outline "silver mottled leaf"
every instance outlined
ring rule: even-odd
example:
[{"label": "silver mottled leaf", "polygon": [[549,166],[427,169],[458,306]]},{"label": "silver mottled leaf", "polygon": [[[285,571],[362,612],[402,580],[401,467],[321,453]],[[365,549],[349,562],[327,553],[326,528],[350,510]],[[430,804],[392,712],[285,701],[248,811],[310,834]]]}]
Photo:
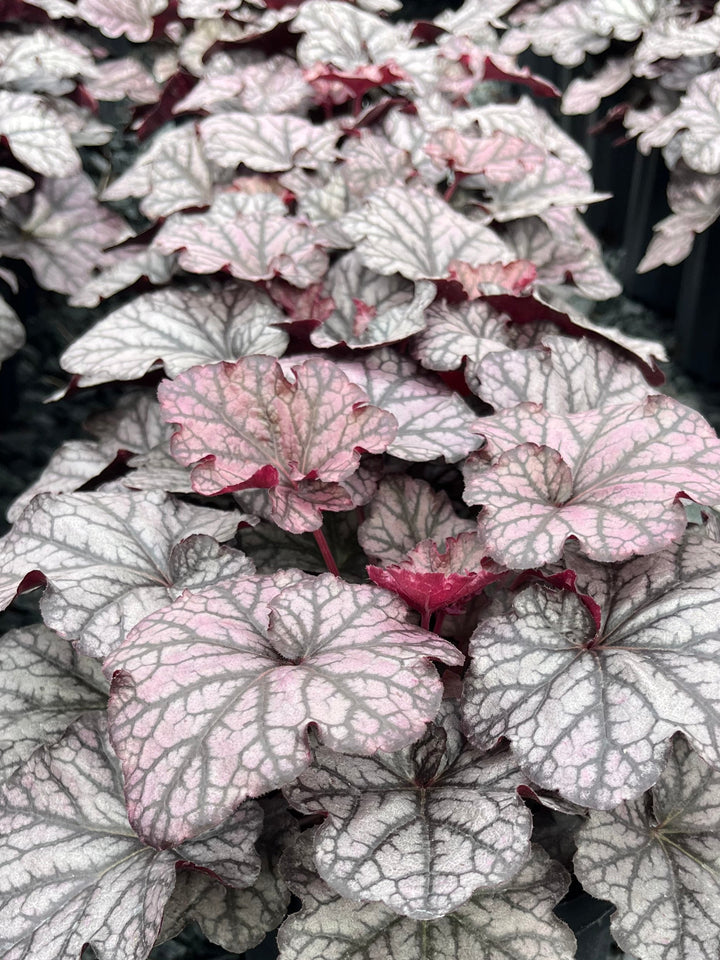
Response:
[{"label": "silver mottled leaf", "polygon": [[97,662],[76,652],[69,642],[40,624],[9,631],[0,639],[0,781],[4,779],[39,746],[58,740],[69,724],[85,711],[105,709],[108,687]]},{"label": "silver mottled leaf", "polygon": [[518,872],[530,855],[531,815],[515,791],[523,776],[508,753],[487,758],[464,743],[454,701],[446,700],[435,721],[417,743],[393,754],[379,752],[370,758],[339,754],[319,746],[314,752],[313,764],[284,792],[292,806],[308,814],[326,813],[329,817],[315,834],[315,863],[323,879],[337,892],[350,899],[380,901],[398,913],[417,919],[436,919],[452,912],[481,888],[501,885]]},{"label": "silver mottled leaf", "polygon": [[618,909],[611,922],[612,934],[622,949],[643,960],[715,960],[720,949],[720,925],[717,907],[720,896],[720,773],[708,767],[678,736],[665,771],[648,798],[641,798],[607,812],[592,812],[586,825],[580,831],[574,865],[581,883],[593,896],[612,901]]}]

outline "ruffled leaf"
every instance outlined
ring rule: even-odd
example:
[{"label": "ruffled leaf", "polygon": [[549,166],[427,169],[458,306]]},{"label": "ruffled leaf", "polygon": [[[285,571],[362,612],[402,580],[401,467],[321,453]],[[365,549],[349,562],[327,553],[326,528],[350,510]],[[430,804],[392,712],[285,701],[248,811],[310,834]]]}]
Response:
[{"label": "ruffled leaf", "polygon": [[474,521],[457,516],[445,491],[435,492],[427,481],[414,479],[404,474],[384,478],[366,512],[366,516],[358,531],[358,538],[361,546],[369,557],[391,564],[401,563],[415,546],[423,541],[430,540],[442,547],[448,538],[457,537],[475,528]]},{"label": "ruffled leaf", "polygon": [[625,804],[610,812],[593,813],[579,834],[574,866],[585,889],[593,895],[612,902],[618,908],[611,921],[612,934],[622,949],[646,960],[712,960],[720,947],[720,928],[716,907],[720,893],[720,774],[703,763],[681,738],[676,738],[668,765],[649,797]]},{"label": "ruffled leaf", "polygon": [[276,325],[286,319],[262,291],[248,285],[232,283],[206,288],[173,288],[143,295],[112,312],[72,344],[61,357],[61,365],[69,372],[80,375],[78,385],[87,386],[111,380],[140,378],[158,362],[162,362],[168,377],[174,377],[191,366],[225,360],[229,361],[251,354],[281,355],[288,344],[288,335]]},{"label": "ruffled leaf", "polygon": [[472,458],[465,466],[466,502],[485,505],[479,520],[490,556],[509,567],[527,569],[558,560],[568,536],[577,538],[583,551],[593,559],[608,562],[626,559],[635,554],[656,552],[681,537],[686,525],[685,513],[676,496],[681,492],[702,504],[720,501],[720,444],[713,429],[699,414],[666,396],[651,396],[641,405],[616,405],[599,410],[563,415],[550,413],[536,404],[524,404],[485,420],[479,428],[488,441],[481,457]]},{"label": "ruffled leaf", "polygon": [[490,228],[477,221],[472,221],[453,209],[433,191],[420,187],[413,189],[391,186],[375,191],[360,211],[350,213],[342,220],[342,228],[355,243],[358,254],[367,268],[382,274],[398,273],[410,280],[441,278],[448,277],[450,261],[461,259],[476,263],[506,262],[513,259],[508,247]]},{"label": "ruffled leaf", "polygon": [[[78,640],[78,648],[89,655],[103,657],[121,641],[128,629],[149,612],[164,605],[183,588],[192,568],[194,585],[207,576],[209,583],[219,575],[214,558],[224,567],[221,557],[249,573],[254,568],[242,554],[232,551],[226,557],[211,538],[229,539],[244,515],[189,505],[168,499],[163,493],[139,493],[127,491],[108,493],[44,494],[35,498],[3,540],[3,559],[0,568],[0,594],[5,605],[12,600],[25,575],[40,570],[49,584],[40,606],[44,621],[66,638]],[[199,550],[192,534],[202,534],[206,549]]]},{"label": "ruffled leaf", "polygon": [[552,914],[552,907],[563,897],[568,885],[568,875],[537,846],[531,861],[511,881],[494,891],[477,891],[467,902],[446,917],[429,921],[400,916],[382,903],[352,903],[339,897],[305,865],[296,865],[289,860],[286,875],[293,889],[303,900],[302,910],[287,920],[278,933],[281,960],[371,960],[379,956],[400,960],[486,960],[490,957],[501,956],[517,960],[539,960],[548,956],[558,960],[573,960],[576,942],[569,929]]},{"label": "ruffled leaf", "polygon": [[[355,473],[362,451],[382,453],[396,434],[395,418],[367,402],[367,394],[349,380],[338,366],[321,357],[293,367],[288,380],[279,364],[269,357],[246,357],[235,364],[220,364],[195,368],[160,386],[159,395],[166,419],[179,427],[172,440],[172,453],[182,465],[195,464],[192,475],[193,489],[209,495],[244,487],[270,487],[273,516],[282,527],[296,533],[321,526],[321,509],[349,509],[347,498],[335,503],[336,484]],[[315,486],[297,489],[298,484],[309,483]]]},{"label": "ruffled leaf", "polygon": [[509,737],[519,762],[534,781],[582,805],[606,810],[641,795],[659,777],[673,732],[682,731],[706,760],[720,768],[720,644],[713,626],[720,564],[716,545],[695,534],[672,548],[649,557],[638,557],[620,566],[602,566],[572,555],[568,561],[577,573],[577,589],[591,596],[602,612],[601,624],[597,627],[584,601],[571,590],[557,591],[544,586],[531,586],[515,598],[511,611],[482,622],[473,637],[464,713],[475,744],[488,747],[500,736]]},{"label": "ruffled leaf", "polygon": [[432,920],[453,912],[479,889],[501,885],[518,872],[530,855],[531,816],[515,790],[523,778],[509,754],[485,757],[465,744],[453,702],[445,701],[439,716],[417,743],[393,754],[379,753],[371,758],[342,755],[322,747],[316,748],[312,765],[284,791],[291,805],[305,813],[328,815],[315,836],[315,862],[322,878],[337,892],[352,900],[379,901],[398,913],[419,920]]},{"label": "ruffled leaf", "polygon": [[196,595],[185,595],[163,610],[144,619],[105,665],[107,674],[114,674],[110,710],[113,739],[122,762],[130,818],[142,836],[155,843],[176,842],[224,819],[245,796],[257,796],[293,780],[308,764],[307,725],[316,724],[323,742],[332,748],[366,755],[411,743],[439,708],[442,686],[429,657],[459,664],[462,656],[448,643],[409,624],[405,606],[385,592],[369,586],[352,586],[328,574],[316,579],[295,571],[274,576],[227,580]]},{"label": "ruffled leaf", "polygon": [[260,866],[252,844],[260,832],[260,810],[250,804],[215,836],[206,836],[190,850],[157,850],[142,843],[129,827],[123,799],[121,775],[107,740],[103,718],[89,716],[77,722],[57,745],[40,750],[0,789],[3,855],[0,873],[3,889],[12,891],[0,904],[6,960],[78,960],[85,944],[90,944],[100,960],[145,960],[160,928],[163,910],[175,884],[175,863],[196,855],[203,866],[215,866],[215,853],[232,858],[224,867],[249,884]]}]

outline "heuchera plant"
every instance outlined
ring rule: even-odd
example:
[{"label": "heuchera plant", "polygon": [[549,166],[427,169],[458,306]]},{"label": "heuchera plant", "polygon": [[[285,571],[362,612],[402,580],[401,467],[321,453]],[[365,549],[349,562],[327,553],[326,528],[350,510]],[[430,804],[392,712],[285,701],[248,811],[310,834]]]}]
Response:
[{"label": "heuchera plant", "polygon": [[[720,501],[720,441],[700,415],[660,393],[662,348],[594,325],[570,306],[576,294],[599,300],[619,291],[579,213],[596,200],[585,155],[519,86],[542,98],[556,92],[500,50],[496,27],[511,4],[472,2],[431,22],[390,22],[391,1],[307,0],[298,6],[229,0],[127,0],[115,4],[40,0],[17,7],[19,26],[2,39],[6,154],[3,254],[28,261],[38,281],[103,314],[61,357],[73,391],[114,380],[134,383],[115,409],[91,418],[88,439],[67,442],[9,512],[14,525],[0,545],[0,602],[39,588],[42,622],[10,631],[0,643],[0,952],[5,960],[77,960],[88,945],[100,960],[139,960],[195,920],[210,940],[241,954],[276,929],[281,960],[573,958],[576,939],[552,910],[572,887],[613,903],[616,942],[640,960],[716,960],[720,946],[720,547],[702,513]],[[125,94],[136,102],[133,126],[142,145],[131,165],[94,186],[72,145],[101,142],[94,102]],[[152,75],[131,57],[108,60],[91,28],[138,45]],[[131,203],[136,234],[102,201]],[[87,31],[76,42],[50,24],[51,17]]]},{"label": "heuchera plant", "polygon": [[696,238],[720,217],[720,5],[709,2],[688,3],[663,0],[551,0],[546,4],[527,0],[517,4],[504,4],[510,27],[504,36],[500,49],[516,55],[530,45],[536,53],[547,56],[572,69],[585,63],[584,73],[572,80],[563,95],[561,107],[565,114],[590,114],[597,110],[604,99],[617,93],[620,99],[608,115],[614,120],[622,120],[628,138],[637,138],[637,149],[645,155],[660,147],[670,175],[666,198],[672,213],[654,226],[655,235],[637,269],[641,274],[664,264],[676,265],[688,256]]}]

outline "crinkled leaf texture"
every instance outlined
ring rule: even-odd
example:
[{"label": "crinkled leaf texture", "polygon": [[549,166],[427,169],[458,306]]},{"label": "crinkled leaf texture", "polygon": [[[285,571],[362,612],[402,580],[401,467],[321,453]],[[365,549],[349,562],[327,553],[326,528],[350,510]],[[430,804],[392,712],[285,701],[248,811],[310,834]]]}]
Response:
[{"label": "crinkled leaf texture", "polygon": [[97,662],[74,651],[70,643],[42,625],[38,624],[8,631],[0,641],[0,781],[4,779],[38,747],[58,740],[72,721],[87,711],[106,709],[108,687]]},{"label": "crinkled leaf texture", "polygon": [[130,819],[142,837],[154,843],[177,842],[223,819],[247,796],[256,796],[293,780],[310,762],[306,733],[308,723],[316,724],[323,742],[332,748],[366,755],[411,744],[439,708],[442,686],[429,657],[457,665],[463,658],[450,644],[408,623],[408,609],[391,595],[374,587],[350,585],[327,574],[317,579],[292,570],[274,576],[228,580],[197,595],[184,595],[162,611],[143,620],[105,665],[106,673],[114,675],[110,707],[112,736],[123,765]]},{"label": "crinkled leaf texture", "polygon": [[375,496],[368,507],[365,518],[358,530],[358,541],[369,557],[390,564],[401,563],[412,549],[422,541],[430,540],[443,547],[447,538],[455,537],[475,529],[474,521],[459,517],[455,512],[448,496],[444,491],[435,492],[427,481],[416,479],[404,474],[390,475],[382,481]]},{"label": "crinkled leaf texture", "polygon": [[0,567],[0,601],[7,606],[27,574],[39,570],[49,582],[40,606],[44,621],[63,636],[78,641],[78,650],[102,658],[121,642],[126,632],[146,614],[163,606],[185,588],[193,588],[225,573],[253,573],[252,563],[238,551],[220,548],[213,538],[230,539],[244,515],[181,503],[159,492],[120,491],[57,495],[43,494],[35,498],[4,539]]},{"label": "crinkled leaf texture", "polygon": [[58,744],[38,750],[0,791],[3,852],[0,879],[4,895],[0,901],[1,941],[4,960],[78,960],[84,944],[89,943],[100,960],[145,960],[160,928],[163,910],[175,884],[175,862],[192,860],[239,886],[252,884],[260,866],[253,844],[260,832],[262,817],[259,807],[251,800],[219,832],[175,850],[160,850],[144,845],[129,827],[123,799],[121,775],[107,739],[104,717],[89,715],[77,721]]},{"label": "crinkled leaf texture", "polygon": [[476,889],[501,885],[518,872],[530,855],[531,818],[515,789],[524,778],[508,753],[487,757],[467,746],[460,730],[455,701],[445,700],[436,720],[415,744],[393,754],[379,753],[370,758],[339,754],[320,746],[315,751],[312,765],[284,791],[291,805],[304,813],[329,815],[315,835],[315,863],[323,879],[337,892],[350,899],[379,901],[399,913],[419,920],[436,919],[452,912],[471,897]]},{"label": "crinkled leaf texture", "polygon": [[384,567],[367,566],[367,574],[373,582],[399,595],[413,608],[427,614],[464,602],[490,584],[504,575],[505,571],[492,561],[485,557],[484,544],[476,532],[461,533],[457,538],[448,538],[443,549],[430,539],[424,540],[417,544],[400,563]]},{"label": "crinkled leaf texture", "polygon": [[162,362],[168,376],[173,377],[192,366],[224,360],[232,361],[249,354],[282,355],[288,343],[288,335],[276,325],[287,319],[263,292],[251,285],[233,282],[204,288],[172,288],[142,295],[111,313],[73,343],[61,357],[61,365],[68,371],[79,376],[78,385],[87,386],[111,380],[141,378],[158,360]]},{"label": "crinkled leaf texture", "polygon": [[539,346],[532,348],[491,352],[472,369],[472,379],[479,381],[478,395],[497,409],[509,408],[525,402],[540,403],[546,411],[560,414],[580,412],[619,403],[642,402],[652,391],[637,366],[601,344],[585,339],[574,340],[566,337],[549,335],[543,337]]},{"label": "crinkled leaf texture", "polygon": [[702,504],[720,501],[720,444],[712,427],[697,413],[667,396],[651,396],[641,405],[614,405],[603,409],[564,415],[550,413],[537,404],[526,403],[480,422],[476,430],[487,438],[487,448],[465,465],[466,502],[484,505],[479,520],[491,558],[512,568],[527,569],[560,559],[566,538],[575,536],[588,557],[607,562],[626,559],[635,554],[656,552],[681,537],[686,525],[685,512],[676,498],[681,491]]},{"label": "crinkled leaf texture", "polygon": [[720,893],[720,773],[708,767],[678,736],[664,773],[649,795],[607,812],[593,812],[578,835],[578,850],[573,863],[584,888],[594,896],[611,901],[618,909],[611,922],[612,934],[622,949],[646,960],[714,960],[720,949],[720,925],[717,908]]},{"label": "crinkled leaf texture", "polygon": [[160,386],[159,395],[165,418],[179,427],[172,439],[172,454],[182,465],[193,465],[192,481],[194,490],[209,495],[245,487],[269,487],[272,519],[295,534],[321,527],[323,509],[348,510],[353,504],[339,484],[357,471],[361,451],[381,454],[395,437],[397,426],[394,416],[368,403],[367,393],[350,381],[337,364],[325,358],[315,358],[291,367],[287,377],[278,362],[267,356],[251,356],[232,364],[226,363],[196,367]]},{"label": "crinkled leaf texture", "polygon": [[457,212],[436,193],[428,188],[413,189],[391,186],[375,191],[361,210],[348,214],[342,221],[342,228],[357,245],[356,249],[366,267],[382,274],[398,273],[411,280],[447,278],[451,261],[462,259],[474,264],[481,263],[508,262],[515,259],[508,247],[490,228]]},{"label": "crinkled leaf texture", "polygon": [[683,542],[650,557],[638,557],[621,565],[597,565],[575,554],[567,562],[577,574],[577,589],[591,596],[603,614],[598,630],[586,606],[574,592],[536,585],[527,588],[513,600],[512,608],[479,624],[471,643],[471,666],[466,680],[464,713],[471,739],[480,747],[492,745],[500,735],[509,738],[519,762],[533,781],[581,805],[604,810],[641,795],[659,778],[673,733],[680,730],[707,761],[720,769],[720,646],[716,626],[720,582],[718,545],[698,534],[689,534]]},{"label": "crinkled leaf texture", "polygon": [[480,442],[473,429],[482,423],[464,400],[438,378],[424,373],[412,360],[397,353],[388,347],[381,347],[365,357],[364,362],[348,361],[337,361],[337,365],[344,371],[350,380],[362,387],[367,394],[371,403],[392,415],[397,423],[397,436],[388,444],[387,452],[406,461],[421,462],[444,456],[448,462],[457,461],[475,449]]},{"label": "crinkled leaf texture", "polygon": [[382,903],[347,901],[338,896],[312,871],[311,834],[303,834],[293,856],[284,858],[286,880],[303,902],[302,909],[285,921],[278,934],[281,960],[374,960],[379,957],[397,960],[490,960],[500,956],[509,960],[573,960],[576,942],[568,927],[553,915],[552,910],[567,890],[569,879],[563,868],[538,847],[533,847],[533,857],[514,878],[497,889],[477,891],[469,900],[448,916],[433,920],[419,920],[399,915]]}]

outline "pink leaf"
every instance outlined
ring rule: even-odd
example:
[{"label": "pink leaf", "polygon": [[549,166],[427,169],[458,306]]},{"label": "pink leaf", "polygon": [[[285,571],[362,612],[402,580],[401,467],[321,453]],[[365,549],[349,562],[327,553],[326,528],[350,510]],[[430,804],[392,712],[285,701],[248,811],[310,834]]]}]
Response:
[{"label": "pink leaf", "polygon": [[479,385],[475,392],[498,411],[525,402],[540,403],[546,411],[561,414],[571,414],[619,403],[641,402],[653,391],[636,366],[601,344],[585,339],[574,340],[558,336],[544,336],[539,347],[491,352],[473,366],[471,380]]},{"label": "pink leaf", "polygon": [[537,274],[536,264],[528,260],[514,260],[506,264],[498,263],[484,264],[474,267],[465,260],[452,260],[449,265],[449,278],[458,281],[470,300],[474,300],[483,295],[508,293],[517,296],[526,291],[535,281]]},{"label": "pink leaf", "polygon": [[399,564],[386,567],[367,566],[368,575],[374,583],[397,594],[413,608],[427,615],[465,601],[504,575],[504,571],[484,556],[483,544],[476,534],[468,532],[447,540],[443,550],[430,538],[417,544]]},{"label": "pink leaf", "polygon": [[525,404],[485,420],[480,428],[488,441],[483,456],[495,457],[489,465],[477,457],[466,464],[466,498],[469,503],[484,503],[479,525],[486,535],[489,555],[512,568],[529,568],[557,560],[567,537],[577,537],[584,552],[594,559],[609,562],[663,549],[682,535],[686,524],[685,512],[676,498],[681,491],[701,503],[720,501],[720,443],[710,425],[697,413],[667,396],[651,396],[641,405],[620,405],[564,416],[551,413],[536,404]]},{"label": "pink leaf", "polygon": [[313,229],[301,221],[285,216],[285,207],[275,195],[270,193],[251,195],[228,192],[220,195],[206,214],[175,214],[164,223],[153,242],[153,248],[165,254],[179,251],[178,264],[192,273],[212,273],[225,269],[238,278],[252,281],[269,280],[279,276],[298,287],[307,287],[321,279],[327,270],[327,258]]},{"label": "pink leaf", "polygon": [[490,183],[513,181],[521,178],[528,172],[540,167],[545,159],[545,152],[533,144],[499,131],[486,138],[466,136],[453,129],[445,128],[434,132],[425,148],[430,156],[447,163],[460,174],[483,174]]},{"label": "pink leaf", "polygon": [[[188,561],[188,550],[210,582],[226,562],[237,563],[250,573],[253,565],[235,550],[226,557],[211,538],[230,539],[243,515],[175,502],[161,493],[139,493],[126,491],[53,495],[45,493],[35,498],[3,540],[0,580],[9,601],[26,574],[37,569],[44,574],[49,584],[41,605],[44,621],[68,639],[76,640],[81,651],[101,658],[120,642],[127,630],[147,613],[169,602],[194,568]],[[203,533],[206,548],[197,553],[190,536]]]},{"label": "pink leaf", "polygon": [[[324,742],[331,748],[365,755],[409,744],[439,708],[442,686],[429,657],[457,664],[463,659],[450,644],[408,624],[406,608],[395,598],[375,587],[350,585],[329,575],[315,578],[295,572],[229,581],[196,595],[185,595],[160,613],[146,618],[105,666],[114,675],[110,712],[113,735],[123,766],[130,816],[142,836],[156,843],[176,842],[224,819],[245,796],[262,794],[294,779],[310,763],[306,738],[307,724],[315,723]],[[204,789],[186,789],[194,781]]]},{"label": "pink leaf", "polygon": [[[287,528],[297,533],[321,526],[321,509],[348,509],[333,502],[333,485],[353,475],[359,463],[360,451],[382,453],[393,440],[397,427],[393,416],[368,404],[366,392],[352,384],[337,365],[322,357],[292,368],[292,379],[287,379],[278,363],[269,357],[246,357],[235,364],[220,364],[194,368],[173,381],[161,384],[159,395],[166,420],[180,425],[172,441],[173,456],[185,465],[195,464],[192,484],[198,492],[209,494],[255,486],[272,488],[271,503],[276,523],[293,506],[303,514]],[[317,480],[307,498],[298,483]]]}]

